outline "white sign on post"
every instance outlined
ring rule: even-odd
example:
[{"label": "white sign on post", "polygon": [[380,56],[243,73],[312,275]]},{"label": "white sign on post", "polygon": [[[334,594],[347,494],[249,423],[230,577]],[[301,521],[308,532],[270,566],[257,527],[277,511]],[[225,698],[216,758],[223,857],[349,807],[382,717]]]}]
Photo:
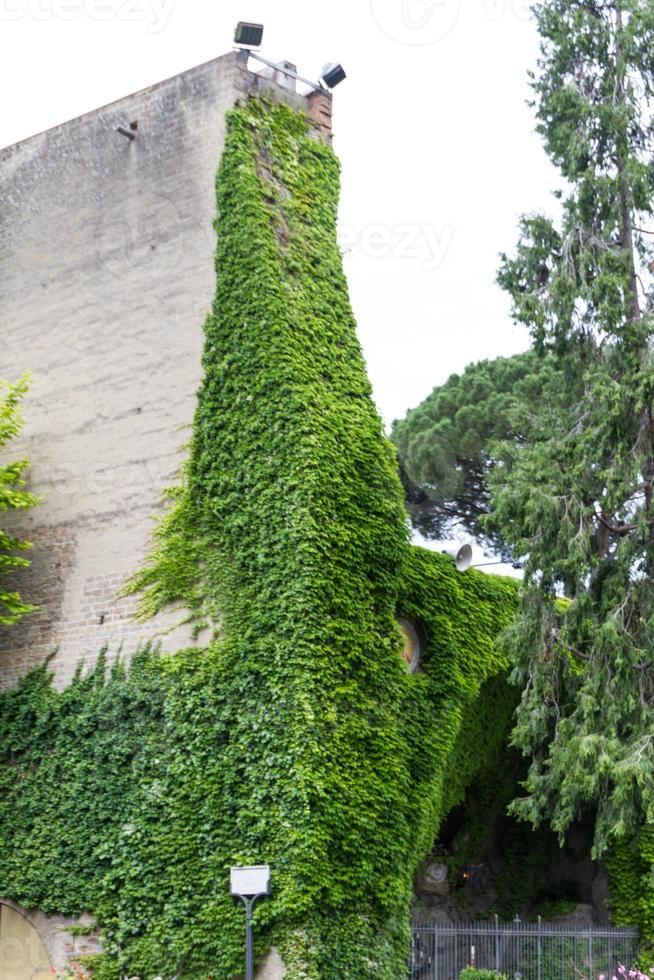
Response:
[{"label": "white sign on post", "polygon": [[270,895],[270,866],[252,866],[250,867],[232,867],[230,878],[230,893],[235,896],[251,897],[257,895]]}]

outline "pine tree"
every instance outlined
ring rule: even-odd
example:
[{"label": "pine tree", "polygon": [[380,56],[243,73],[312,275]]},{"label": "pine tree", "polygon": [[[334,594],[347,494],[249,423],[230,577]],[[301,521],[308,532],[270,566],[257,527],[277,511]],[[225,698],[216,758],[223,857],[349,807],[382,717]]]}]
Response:
[{"label": "pine tree", "polygon": [[391,438],[397,449],[408,509],[414,527],[427,538],[442,540],[464,532],[475,539],[487,552],[510,561],[514,559],[512,551],[498,528],[487,523],[490,501],[489,475],[495,464],[494,444],[501,440],[510,440],[520,445],[525,441],[525,426],[530,429],[528,413],[523,409],[544,400],[560,402],[569,393],[563,389],[554,357],[539,358],[533,350],[510,357],[472,363],[459,375],[453,374],[402,420],[394,422]]},{"label": "pine tree", "polygon": [[508,443],[492,477],[494,522],[516,552],[527,556],[521,614],[508,638],[516,664],[515,677],[524,690],[513,739],[532,760],[524,798],[514,803],[515,812],[535,822],[547,819],[560,834],[586,809],[597,808],[595,850],[600,854],[612,840],[654,820],[654,387],[650,290],[653,270],[654,4],[649,0],[549,0],[534,7],[541,39],[541,58],[532,79],[539,129],[548,153],[565,180],[560,224],[540,215],[523,218],[516,256],[503,259],[498,282],[512,294],[515,318],[529,327],[538,351],[554,355],[567,387],[581,383],[583,394],[568,410],[551,403],[532,407],[532,439],[528,447]]}]

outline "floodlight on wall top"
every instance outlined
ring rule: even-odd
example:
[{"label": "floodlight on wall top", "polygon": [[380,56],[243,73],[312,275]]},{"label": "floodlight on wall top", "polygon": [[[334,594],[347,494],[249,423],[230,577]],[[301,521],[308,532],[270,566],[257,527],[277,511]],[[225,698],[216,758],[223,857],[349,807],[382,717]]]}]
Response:
[{"label": "floodlight on wall top", "polygon": [[275,63],[268,60],[252,49],[260,46],[262,42],[264,29],[264,25],[247,22],[238,22],[234,36],[234,43],[250,57],[279,73],[309,86],[312,90],[324,93],[333,88],[346,78],[346,74],[341,64],[331,63],[323,68],[320,83],[315,82],[300,75],[286,62]]},{"label": "floodlight on wall top", "polygon": [[347,77],[342,65],[334,63],[330,63],[324,66],[321,76],[321,78],[324,83],[329,89],[333,89]]},{"label": "floodlight on wall top", "polygon": [[262,24],[247,22],[238,22],[235,30],[234,39],[234,43],[244,46],[248,48],[260,47],[262,43],[264,28]]}]

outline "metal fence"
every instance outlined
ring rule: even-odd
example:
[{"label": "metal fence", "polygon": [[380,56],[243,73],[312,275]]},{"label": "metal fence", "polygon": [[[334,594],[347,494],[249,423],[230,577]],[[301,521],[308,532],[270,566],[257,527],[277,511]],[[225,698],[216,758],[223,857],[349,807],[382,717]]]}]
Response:
[{"label": "metal fence", "polygon": [[522,922],[518,917],[512,922],[487,921],[470,923],[435,923],[414,925],[410,980],[457,980],[462,969],[472,965],[480,969],[495,970],[513,980],[596,980],[602,973],[608,978],[614,977],[619,963],[631,968],[637,955],[640,934],[636,930],[605,926],[577,927],[541,922]]}]

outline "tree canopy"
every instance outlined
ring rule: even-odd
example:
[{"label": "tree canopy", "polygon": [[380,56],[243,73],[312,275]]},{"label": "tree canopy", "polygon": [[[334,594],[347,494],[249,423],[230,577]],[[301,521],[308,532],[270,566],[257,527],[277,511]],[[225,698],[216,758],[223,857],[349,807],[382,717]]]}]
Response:
[{"label": "tree canopy", "polygon": [[654,820],[654,585],[654,367],[652,363],[652,318],[648,293],[652,284],[654,168],[651,161],[654,100],[654,6],[650,1],[580,2],[549,0],[534,7],[541,38],[541,58],[532,79],[539,130],[548,153],[567,182],[560,224],[540,214],[522,218],[516,254],[503,258],[498,281],[512,296],[514,317],[529,328],[539,355],[553,358],[566,378],[581,381],[581,395],[568,407],[544,399],[538,407],[538,438],[525,445],[506,443],[490,478],[493,517],[513,552],[526,557],[521,614],[510,632],[509,643],[516,666],[514,676],[524,691],[513,740],[532,760],[524,797],[513,805],[518,814],[534,821],[547,820],[561,833],[589,806],[597,808],[595,852],[601,853],[612,840]]},{"label": "tree canopy", "polygon": [[536,823],[547,820],[561,834],[588,808],[596,809],[596,852],[654,819],[654,586],[654,367],[652,362],[654,245],[652,148],[654,141],[654,4],[649,0],[548,0],[533,7],[542,44],[537,70],[531,74],[538,131],[564,181],[559,220],[533,213],[521,218],[518,244],[513,256],[503,255],[497,281],[511,295],[514,318],[529,329],[534,347],[525,354],[474,364],[449,379],[393,429],[413,524],[428,537],[443,538],[460,527],[490,550],[525,565],[521,613],[506,638],[515,667],[513,679],[524,690],[513,740],[531,760],[525,796],[513,805],[519,815]]},{"label": "tree canopy", "polygon": [[511,440],[518,446],[523,445],[528,435],[534,436],[530,422],[534,406],[545,400],[561,403],[569,392],[562,385],[558,365],[553,357],[540,357],[533,350],[510,357],[469,364],[461,375],[453,374],[404,419],[394,423],[391,437],[397,449],[409,510],[414,527],[429,539],[446,539],[462,529],[489,551],[510,560],[514,557],[510,546],[500,530],[489,521],[490,501],[489,473],[495,464],[494,446],[501,440]]}]

